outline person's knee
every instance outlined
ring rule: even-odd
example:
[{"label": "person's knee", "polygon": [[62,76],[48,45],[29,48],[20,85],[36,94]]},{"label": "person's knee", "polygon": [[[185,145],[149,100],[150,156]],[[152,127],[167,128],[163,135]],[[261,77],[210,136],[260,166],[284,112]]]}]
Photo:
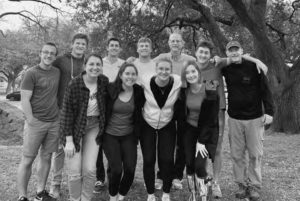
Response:
[{"label": "person's knee", "polygon": [[50,164],[51,162],[52,153],[42,154],[41,152],[40,157],[40,159],[42,163],[45,163]]},{"label": "person's knee", "polygon": [[263,153],[261,152],[254,152],[254,153],[250,151],[249,152],[249,159],[250,161],[254,161],[261,160],[263,155]]},{"label": "person's knee", "polygon": [[159,156],[159,160],[164,162],[166,164],[172,164],[174,162],[173,155],[171,154],[164,154]]},{"label": "person's knee", "polygon": [[96,177],[96,166],[92,166],[90,165],[88,166],[83,166],[83,168],[82,172],[83,176],[88,177]]},{"label": "person's knee", "polygon": [[137,164],[124,164],[124,172],[126,172],[128,174],[134,174],[135,173],[136,165]]},{"label": "person's knee", "polygon": [[23,156],[21,162],[21,164],[19,164],[25,168],[29,168],[32,167],[33,161],[34,163],[35,156]]},{"label": "person's knee", "polygon": [[155,165],[155,157],[149,156],[144,156],[143,159],[144,166],[151,166]]}]

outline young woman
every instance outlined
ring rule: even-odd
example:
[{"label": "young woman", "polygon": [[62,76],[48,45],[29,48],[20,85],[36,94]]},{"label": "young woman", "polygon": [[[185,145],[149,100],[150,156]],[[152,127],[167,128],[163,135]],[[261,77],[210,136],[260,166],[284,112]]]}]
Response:
[{"label": "young woman", "polygon": [[107,121],[103,138],[103,146],[104,152],[107,158],[110,169],[108,174],[110,201],[121,201],[128,192],[133,182],[137,159],[137,146],[140,122],[142,117],[141,113],[144,102],[144,93],[142,87],[136,84],[138,74],[137,69],[134,64],[124,63],[120,68],[117,76],[114,82],[109,84],[108,88],[106,117]]},{"label": "young woman", "polygon": [[103,65],[101,55],[93,54],[88,56],[85,62],[85,71],[71,81],[66,90],[63,103],[61,124],[62,140],[66,157],[67,172],[68,176],[70,200],[73,201],[90,201],[92,197],[95,180],[96,163],[100,140],[105,127],[105,104],[106,90],[108,83],[108,79],[102,75],[102,67]]},{"label": "young woman", "polygon": [[191,192],[190,201],[196,201],[196,190],[199,189],[199,194],[204,201],[208,192],[205,184],[205,180],[207,176],[206,167],[206,163],[208,158],[214,159],[218,141],[218,122],[219,98],[217,90],[217,83],[213,82],[202,83],[201,74],[196,62],[191,61],[183,68],[182,75],[182,81],[183,85],[180,94],[179,98],[176,104],[176,115],[178,122],[178,128],[182,135],[183,142],[186,161],[187,175],[188,185]]},{"label": "young woman", "polygon": [[174,106],[179,94],[181,83],[180,77],[176,75],[171,75],[172,71],[172,62],[167,59],[162,59],[157,61],[156,66],[156,75],[146,81],[144,87],[144,92],[146,101],[143,110],[143,117],[142,130],[143,132],[140,137],[140,140],[143,157],[143,173],[148,195],[147,201],[155,201],[154,190],[155,173],[156,149],[158,153],[158,162],[160,169],[163,182],[163,190],[162,201],[169,201],[170,197],[169,193],[172,185],[172,176],[174,165],[174,154],[176,134],[175,125],[173,120]]}]

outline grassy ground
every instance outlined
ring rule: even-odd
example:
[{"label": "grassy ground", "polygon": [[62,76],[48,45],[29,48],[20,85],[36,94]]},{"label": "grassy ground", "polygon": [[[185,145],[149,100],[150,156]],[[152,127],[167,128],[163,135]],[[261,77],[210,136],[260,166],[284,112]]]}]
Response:
[{"label": "grassy ground", "polygon": [[[264,147],[265,145],[265,150],[263,162],[263,178],[262,201],[300,201],[300,135],[270,134],[265,137]],[[0,148],[0,182],[0,201],[12,201],[17,199],[16,182],[16,174],[18,165],[20,161],[21,151],[21,146],[2,146]],[[233,182],[232,175],[232,169],[228,147],[228,139],[226,135],[225,139],[224,150],[224,166],[221,177],[221,186],[224,197],[220,200],[229,201],[237,200],[234,197],[234,192],[236,188]],[[139,155],[135,181],[126,200],[135,201],[146,200],[146,192],[143,184],[142,167],[142,160],[140,150],[139,151]],[[181,191],[172,191],[171,194],[172,200],[178,200],[182,201],[187,200],[188,193],[186,181],[184,181],[185,188]],[[33,175],[30,181],[28,189],[29,195],[30,197],[34,197],[36,177],[36,163],[33,168]],[[103,193],[95,195],[93,201],[100,200],[108,200],[108,195],[106,191],[103,191]],[[64,179],[62,196],[60,200],[63,201],[67,200],[67,196],[66,179]],[[157,197],[161,197],[161,192],[156,192]]]}]

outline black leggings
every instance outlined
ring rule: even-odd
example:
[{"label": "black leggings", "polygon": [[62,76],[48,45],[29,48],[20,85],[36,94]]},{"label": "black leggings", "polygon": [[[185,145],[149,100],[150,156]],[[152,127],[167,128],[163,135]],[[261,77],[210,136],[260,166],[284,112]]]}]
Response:
[{"label": "black leggings", "polygon": [[104,183],[105,179],[105,170],[103,160],[103,148],[102,144],[99,148],[99,149],[96,165],[96,175],[97,181],[100,181]]},{"label": "black leggings", "polygon": [[148,194],[154,194],[155,173],[156,151],[156,141],[157,143],[158,161],[158,165],[160,169],[160,175],[163,182],[163,192],[169,193],[172,185],[173,174],[174,164],[174,154],[176,135],[175,125],[173,121],[161,129],[157,130],[149,126],[144,120],[142,130],[143,131],[140,136],[140,140],[143,158],[143,173],[146,186]]},{"label": "black leggings", "polygon": [[196,127],[192,126],[189,124],[187,124],[185,134],[184,132],[183,138],[183,142],[185,155],[186,165],[187,170],[186,168],[187,175],[192,175],[196,173],[196,176],[200,178],[204,178],[207,176],[206,165],[207,161],[207,157],[203,158],[200,153],[195,157],[197,139],[198,137],[199,131]]},{"label": "black leggings", "polygon": [[132,134],[124,136],[115,136],[108,134],[104,134],[103,139],[103,149],[108,161],[108,164],[111,170],[108,172],[109,188],[109,193],[112,197],[118,194],[118,193],[124,196],[127,194],[133,182],[137,160],[137,145],[136,136]]}]

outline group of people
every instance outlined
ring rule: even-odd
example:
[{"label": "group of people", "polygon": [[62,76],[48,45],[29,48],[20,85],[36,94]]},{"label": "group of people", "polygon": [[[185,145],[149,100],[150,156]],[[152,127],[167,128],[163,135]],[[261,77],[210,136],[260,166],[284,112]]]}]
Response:
[{"label": "group of people", "polygon": [[[130,58],[125,61],[119,58],[121,47],[120,41],[116,38],[109,39],[107,45],[108,56],[103,58],[97,53],[85,55],[88,45],[88,36],[84,34],[76,34],[72,40],[72,52],[56,58],[58,51],[54,43],[44,43],[40,53],[40,64],[27,70],[21,85],[21,102],[25,116],[23,154],[18,173],[18,201],[28,201],[27,188],[31,174],[32,164],[38,154],[40,158],[37,169],[37,191],[34,201],[52,200],[58,198],[60,194],[64,164],[68,179],[69,197],[71,201],[90,201],[94,193],[101,191],[105,184],[105,170],[103,162],[103,151],[108,161],[107,170],[109,201],[122,201],[128,193],[133,182],[137,163],[137,152],[139,142],[143,159],[143,173],[147,195],[147,201],[155,201],[155,188],[163,190],[161,201],[170,201],[170,188],[182,189],[182,182],[185,168],[190,195],[188,200],[195,201],[199,197],[205,199],[207,195],[207,184],[211,179],[213,195],[218,198],[222,197],[219,180],[222,163],[222,147],[226,105],[223,80],[224,75],[227,86],[228,94],[229,136],[230,148],[233,161],[233,173],[238,186],[236,198],[250,197],[253,201],[259,199],[262,181],[261,170],[261,161],[263,153],[263,145],[264,125],[272,123],[273,103],[266,77],[267,67],[259,60],[243,54],[243,49],[237,41],[230,41],[226,47],[227,58],[212,57],[213,45],[207,41],[200,41],[194,57],[182,53],[184,42],[180,34],[174,32],[169,38],[170,52],[161,54],[155,58],[151,59],[152,45],[151,39],[144,37],[140,38],[137,44],[138,58]],[[213,161],[213,178],[209,177],[207,171],[207,159]],[[50,193],[46,189],[46,185],[52,161],[52,174]],[[246,168],[246,149],[249,156],[249,164]],[[158,162],[158,172],[155,171],[156,158]]]}]

